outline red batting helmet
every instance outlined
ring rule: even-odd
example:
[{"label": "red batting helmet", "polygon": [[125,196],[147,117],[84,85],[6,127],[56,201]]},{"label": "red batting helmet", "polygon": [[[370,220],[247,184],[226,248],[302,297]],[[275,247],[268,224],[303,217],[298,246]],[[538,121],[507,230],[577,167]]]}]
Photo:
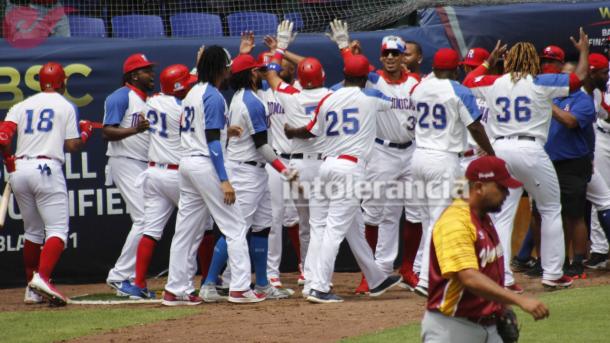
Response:
[{"label": "red batting helmet", "polygon": [[161,72],[160,77],[161,89],[163,93],[170,95],[174,95],[183,91],[188,90],[191,85],[196,82],[197,78],[193,75],[191,75],[189,69],[185,65],[181,64],[175,64],[167,67]]},{"label": "red batting helmet", "polygon": [[41,91],[50,88],[55,89],[59,89],[64,85],[66,77],[63,68],[59,63],[53,62],[49,62],[42,66],[39,72],[39,80]]},{"label": "red batting helmet", "polygon": [[311,88],[317,88],[322,86],[324,82],[325,78],[325,74],[322,66],[318,59],[312,57],[308,57],[303,60],[298,64],[297,69],[297,76],[301,85],[306,89]]}]

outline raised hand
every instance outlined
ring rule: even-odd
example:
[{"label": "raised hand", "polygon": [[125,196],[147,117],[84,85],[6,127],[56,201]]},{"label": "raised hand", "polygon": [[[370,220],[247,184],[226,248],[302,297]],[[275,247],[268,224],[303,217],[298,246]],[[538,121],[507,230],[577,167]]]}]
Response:
[{"label": "raised hand", "polygon": [[580,27],[579,32],[579,39],[577,42],[571,35],[570,39],[572,42],[574,46],[579,52],[584,51],[588,51],[589,49],[589,40],[588,36],[584,31],[582,27]]},{"label": "raised hand", "polygon": [[253,31],[246,31],[241,33],[241,38],[239,50],[239,54],[250,54],[254,47],[255,47],[254,36],[254,35]]},{"label": "raised hand", "polygon": [[506,53],[507,49],[507,44],[502,44],[501,40],[498,40],[495,46],[487,60],[488,64],[491,66],[495,65],[498,59]]},{"label": "raised hand", "polygon": [[297,33],[293,33],[293,28],[294,24],[288,20],[284,20],[278,25],[277,32],[277,47],[281,49],[287,49],[288,45],[295,39]]},{"label": "raised hand", "polygon": [[339,49],[343,49],[349,46],[349,38],[348,27],[347,23],[337,19],[335,19],[330,23],[331,33],[325,33],[329,38],[336,43]]},{"label": "raised hand", "polygon": [[276,38],[270,35],[266,35],[264,38],[263,42],[271,51],[275,50],[277,46],[277,42]]}]

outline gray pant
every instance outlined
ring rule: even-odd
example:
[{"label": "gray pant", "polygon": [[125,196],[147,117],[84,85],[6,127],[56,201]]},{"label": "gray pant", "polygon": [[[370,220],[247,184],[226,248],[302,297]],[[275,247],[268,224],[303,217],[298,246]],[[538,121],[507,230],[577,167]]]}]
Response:
[{"label": "gray pant", "polygon": [[424,343],[475,343],[479,342],[490,343],[502,343],[502,339],[498,334],[497,329],[495,325],[489,326],[483,326],[472,322],[463,318],[446,316],[438,312],[426,311],[423,318],[422,325],[422,331],[421,336]]}]

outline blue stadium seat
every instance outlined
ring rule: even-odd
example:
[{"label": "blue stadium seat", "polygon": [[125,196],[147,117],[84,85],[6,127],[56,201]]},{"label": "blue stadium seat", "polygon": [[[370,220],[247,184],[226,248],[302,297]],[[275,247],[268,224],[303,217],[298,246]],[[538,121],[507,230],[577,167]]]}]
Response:
[{"label": "blue stadium seat", "polygon": [[294,30],[297,31],[301,31],[304,27],[304,22],[302,16],[300,12],[291,12],[285,14],[284,17],[285,20],[289,20],[293,22],[294,24]]},{"label": "blue stadium seat", "polygon": [[170,17],[170,21],[172,33],[172,36],[185,37],[189,37],[200,36],[209,37],[222,36],[223,34],[221,20],[219,16],[217,15],[201,13],[178,13]]},{"label": "blue stadium seat", "polygon": [[104,22],[102,19],[82,16],[73,16],[68,16],[70,29],[70,33],[72,37],[90,37],[92,38],[97,37],[101,38],[106,37],[106,30]]},{"label": "blue stadium seat", "polygon": [[111,19],[112,24],[113,36],[120,38],[151,38],[165,36],[163,24],[161,17],[150,15],[122,15],[120,16],[116,16]]},{"label": "blue stadium seat", "polygon": [[278,19],[276,15],[270,13],[258,12],[236,12],[227,16],[228,27],[230,36],[238,36],[245,31],[253,31],[255,35],[275,34],[277,29]]}]

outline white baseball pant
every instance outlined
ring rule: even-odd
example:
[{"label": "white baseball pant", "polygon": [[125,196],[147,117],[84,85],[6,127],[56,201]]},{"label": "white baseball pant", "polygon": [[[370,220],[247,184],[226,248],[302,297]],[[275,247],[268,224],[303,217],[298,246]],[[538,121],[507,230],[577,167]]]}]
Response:
[{"label": "white baseball pant", "polygon": [[419,285],[428,288],[430,250],[432,231],[435,223],[444,211],[452,202],[452,192],[455,181],[460,172],[460,166],[458,154],[444,151],[420,148],[416,148],[412,160],[412,168],[415,190],[415,198],[419,204],[423,231],[419,249],[416,256],[415,264],[420,266],[419,271]]},{"label": "white baseball pant", "polygon": [[54,237],[58,237],[66,244],[69,228],[69,204],[62,164],[58,161],[49,159],[33,159],[23,158],[16,160],[16,171],[9,174],[9,181],[20,210],[24,224],[24,238],[36,244],[43,244],[45,240]]},{"label": "white baseball pant", "polygon": [[194,258],[204,231],[204,223],[211,214],[219,228],[226,238],[230,265],[233,275],[230,286],[231,291],[242,291],[250,289],[250,261],[246,237],[247,227],[239,209],[239,204],[228,205],[224,203],[224,195],[220,187],[220,182],[210,158],[204,156],[188,156],[182,158],[180,162],[180,196],[176,227],[170,250],[170,265],[168,279],[165,289],[176,295],[186,295],[192,278],[193,261],[188,260]]},{"label": "white baseball pant", "polygon": [[291,192],[298,215],[299,223],[299,231],[301,262],[303,265],[303,273],[306,274],[305,269],[306,267],[304,262],[307,257],[307,253],[310,240],[310,213],[311,215],[310,204],[311,188],[307,185],[313,183],[318,176],[322,160],[318,159],[319,154],[303,154],[304,159],[291,159],[289,164],[290,168],[298,170],[299,176],[299,181],[300,185],[303,189],[303,194],[299,193],[298,189],[292,189]]},{"label": "white baseball pant", "polygon": [[110,176],[120,193],[125,202],[127,211],[132,219],[132,226],[126,239],[120,255],[116,262],[114,267],[110,270],[107,278],[107,282],[120,282],[126,280],[132,280],[135,276],[135,268],[137,248],[145,226],[144,219],[144,196],[142,187],[136,181],[138,177],[147,167],[147,162],[136,160],[130,158],[113,156],[108,159],[109,172]]},{"label": "white baseball pant", "polygon": [[[404,197],[399,196],[392,198],[388,196],[392,187],[402,187],[403,191],[405,186],[412,186],[411,160],[415,149],[414,144],[404,150],[375,143],[371,159],[366,165],[366,178],[368,182],[380,184],[374,186],[374,193],[372,197],[365,199],[362,203],[365,224],[378,226],[378,239],[375,252],[375,260],[378,266],[388,275],[392,274],[394,270],[394,262],[398,254],[399,240],[399,225],[401,213],[404,207],[407,220],[418,218],[418,209],[412,201],[405,201]],[[403,186],[397,186],[400,182]]]},{"label": "white baseball pant", "polygon": [[509,189],[509,194],[502,207],[502,211],[492,216],[497,231],[504,251],[505,275],[505,285],[512,285],[515,281],[510,267],[511,253],[511,240],[515,217],[520,199],[524,188],[535,202],[541,217],[541,262],[543,270],[543,280],[554,280],[563,276],[562,268],[565,256],[565,245],[561,214],[560,193],[557,175],[552,163],[542,145],[539,141],[519,140],[516,136],[494,141],[493,147],[498,157],[505,160],[511,175],[524,184],[523,188]]},{"label": "white baseball pant", "polygon": [[[375,263],[372,251],[368,245],[362,232],[363,221],[360,206],[360,199],[355,196],[354,187],[356,182],[363,181],[365,177],[364,162],[355,163],[349,160],[327,157],[320,167],[319,178],[323,187],[319,190],[314,189],[310,203],[311,216],[310,221],[310,241],[306,264],[311,264],[308,269],[313,271],[311,276],[305,275],[306,283],[304,291],[314,289],[323,292],[329,292],[336,258],[341,243],[346,237],[355,258],[372,289],[378,286],[385,280],[386,275]],[[317,192],[328,192],[326,196]]]},{"label": "white baseball pant", "polygon": [[180,193],[179,182],[179,174],[178,170],[167,169],[163,164],[159,166],[151,166],[141,173],[139,180],[143,186],[145,214],[144,218],[145,224],[142,234],[149,236],[157,240],[161,239],[166,224],[174,210],[178,205]]},{"label": "white baseball pant", "polygon": [[596,130],[596,137],[594,159],[594,173],[587,189],[587,198],[593,205],[591,216],[591,230],[590,234],[591,244],[591,252],[603,254],[607,254],[609,250],[608,240],[598,220],[597,211],[610,209],[610,205],[608,197],[608,184],[610,184],[610,134]]},{"label": "white baseball pant", "polygon": [[[299,219],[293,202],[283,197],[284,191],[284,187],[287,186],[285,182],[281,177],[280,173],[275,170],[271,165],[267,164],[265,168],[268,174],[268,187],[271,194],[272,222],[271,228],[268,239],[267,274],[269,278],[279,278],[279,268],[281,263],[283,238],[282,239],[283,227],[290,227],[296,224]],[[284,164],[288,165],[288,160],[281,159]]]}]

